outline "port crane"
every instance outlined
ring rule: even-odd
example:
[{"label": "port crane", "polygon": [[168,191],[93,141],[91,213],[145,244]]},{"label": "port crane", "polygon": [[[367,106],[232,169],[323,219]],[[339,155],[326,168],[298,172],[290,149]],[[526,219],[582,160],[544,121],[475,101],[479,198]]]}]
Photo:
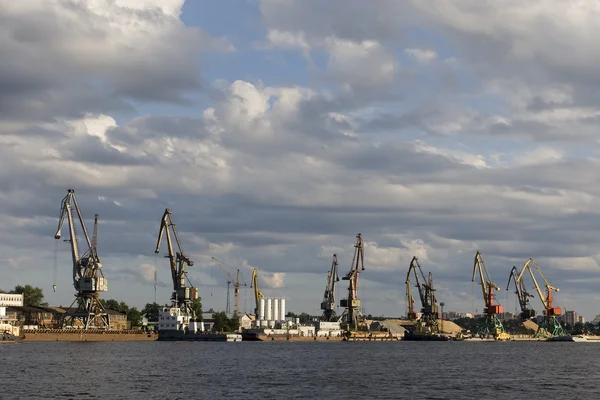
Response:
[{"label": "port crane", "polygon": [[[180,313],[184,318],[184,326],[192,319],[196,318],[194,311],[192,307],[192,302],[197,299],[197,289],[190,284],[190,286],[186,286],[187,275],[185,269],[186,265],[190,267],[194,265],[194,261],[189,258],[184,252],[172,218],[172,214],[171,210],[166,208],[161,221],[155,253],[159,254],[162,237],[166,235],[168,254],[164,257],[169,259],[169,262],[173,285],[173,290],[171,298],[172,303],[171,307],[179,309]],[[173,246],[173,237],[175,240],[178,251],[174,251]]]},{"label": "port crane", "polygon": [[258,269],[254,268],[252,273],[251,282],[251,286],[254,290],[255,303],[255,307],[254,311],[256,320],[260,319],[259,318],[259,309],[260,299],[263,299],[264,297],[263,293],[261,292],[259,288],[258,277]]},{"label": "port crane", "polygon": [[[234,290],[234,315],[240,315],[239,296],[240,298],[240,281],[241,273],[239,269],[237,269],[236,279],[234,280],[225,268],[225,263],[215,257],[211,257],[225,274],[228,278],[227,285],[227,294],[226,313],[229,314],[230,312],[230,286],[233,282]],[[246,282],[244,281],[242,286],[247,286]]]},{"label": "port crane", "polygon": [[342,280],[349,280],[348,291],[348,295],[346,299],[341,299],[340,304],[341,307],[345,308],[341,319],[348,324],[348,327],[353,326],[356,330],[359,324],[362,320],[362,314],[360,310],[360,301],[358,298],[358,281],[360,271],[365,271],[364,262],[363,240],[361,235],[359,232],[356,237],[357,240],[354,246],[355,248],[351,269],[346,276],[342,277]]},{"label": "port crane", "polygon": [[529,299],[535,297],[528,293],[522,280],[518,281],[519,272],[514,265],[511,271],[509,277],[506,290],[509,290],[511,281],[514,282],[515,290],[521,311],[520,313],[520,317],[522,321],[535,317],[535,311],[532,307],[530,303]]},{"label": "port crane", "polygon": [[[105,308],[99,299],[99,294],[108,290],[107,281],[102,272],[102,266],[97,251],[98,214],[95,215],[93,237],[90,239],[73,189],[68,189],[66,194],[61,203],[61,212],[57,231],[54,239],[60,239],[63,225],[66,218],[69,229],[69,239],[64,241],[70,242],[71,247],[73,270],[73,284],[76,291],[75,299],[63,317],[62,323],[63,328],[81,326],[85,329],[110,329],[110,318]],[[76,223],[73,212],[77,215],[87,247],[86,251],[81,253],[75,227]],[[73,308],[76,302],[78,307]]]},{"label": "port crane", "polygon": [[321,309],[323,312],[321,319],[323,321],[333,322],[338,320],[335,310],[335,288],[336,282],[340,281],[338,274],[338,264],[337,255],[333,254],[332,264],[327,276],[327,283],[324,294],[323,300],[321,304]]},{"label": "port crane", "polygon": [[[529,258],[524,265],[516,281],[521,284],[525,270],[528,270],[532,279],[535,288],[538,294],[544,308],[544,315],[542,324],[540,324],[534,337],[548,337],[563,336],[564,332],[562,326],[556,317],[562,315],[562,311],[560,307],[554,307],[552,292],[555,291],[559,293],[560,289],[551,285],[550,284],[533,258]],[[537,281],[533,272],[532,264],[543,279],[545,283],[546,296],[545,297]]]},{"label": "port crane", "polygon": [[428,333],[439,333],[439,329],[437,320],[439,316],[438,311],[438,307],[433,286],[433,279],[430,271],[428,278],[426,279],[416,256],[412,258],[408,271],[406,279],[407,295],[409,302],[409,306],[412,310],[409,309],[409,318],[416,319],[416,314],[414,311],[414,299],[410,290],[411,283],[410,276],[413,271],[422,306],[421,310],[422,316],[417,322],[417,331]]},{"label": "port crane", "polygon": [[475,278],[478,273],[485,305],[484,312],[484,323],[480,328],[479,334],[481,337],[492,336],[497,340],[507,340],[511,337],[505,331],[503,326],[497,315],[503,313],[503,307],[497,302],[494,294],[494,290],[501,290],[491,279],[480,251],[477,251],[474,260],[474,265],[473,269],[472,282],[475,282]]}]

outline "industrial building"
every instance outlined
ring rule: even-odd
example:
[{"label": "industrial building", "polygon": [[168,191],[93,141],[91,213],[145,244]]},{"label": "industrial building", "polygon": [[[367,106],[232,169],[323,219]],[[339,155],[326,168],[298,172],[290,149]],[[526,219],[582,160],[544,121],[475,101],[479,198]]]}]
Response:
[{"label": "industrial building", "polygon": [[254,322],[254,328],[281,328],[293,324],[286,322],[286,302],[285,298],[259,298],[258,317]]}]

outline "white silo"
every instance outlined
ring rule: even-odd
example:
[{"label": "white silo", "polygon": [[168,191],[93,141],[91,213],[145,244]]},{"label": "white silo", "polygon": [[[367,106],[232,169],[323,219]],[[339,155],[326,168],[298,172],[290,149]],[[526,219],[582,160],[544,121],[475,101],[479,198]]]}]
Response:
[{"label": "white silo", "polygon": [[281,321],[285,321],[286,310],[285,307],[285,298],[281,298],[279,302],[279,309],[280,315],[279,320]]},{"label": "white silo", "polygon": [[259,301],[259,311],[258,320],[265,320],[265,299],[263,298],[262,297]]},{"label": "white silo", "polygon": [[273,301],[273,320],[278,322],[280,314],[279,313],[279,300],[278,298],[274,298]]},{"label": "white silo", "polygon": [[266,320],[272,320],[272,302],[271,298],[267,298],[266,301]]}]

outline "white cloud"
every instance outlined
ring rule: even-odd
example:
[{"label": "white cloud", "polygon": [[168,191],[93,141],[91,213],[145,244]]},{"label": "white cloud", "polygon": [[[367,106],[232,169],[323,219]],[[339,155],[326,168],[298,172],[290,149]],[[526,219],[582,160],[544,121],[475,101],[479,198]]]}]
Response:
[{"label": "white cloud", "polygon": [[411,56],[419,63],[424,65],[428,64],[437,59],[437,54],[435,51],[428,49],[413,48],[409,48],[404,51]]}]

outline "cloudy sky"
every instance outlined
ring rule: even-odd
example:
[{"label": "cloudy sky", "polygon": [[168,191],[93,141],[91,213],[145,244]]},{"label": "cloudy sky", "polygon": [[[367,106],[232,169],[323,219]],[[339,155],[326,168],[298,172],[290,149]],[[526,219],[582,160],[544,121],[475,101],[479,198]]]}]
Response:
[{"label": "cloudy sky", "polygon": [[[73,187],[91,231],[94,212],[100,215],[99,251],[111,292],[105,295],[139,306],[154,300],[153,269],[158,267],[158,302],[168,301],[170,276],[165,258],[153,254],[163,209],[171,208],[186,252],[197,264],[188,270],[191,281],[199,287],[205,308],[224,309],[227,277],[211,260],[211,255],[224,261],[231,275],[240,267],[249,286],[252,268],[258,268],[263,294],[286,297],[288,310],[318,314],[332,254],[337,251],[342,275],[349,270],[357,232],[365,239],[365,271],[361,273],[360,296],[366,313],[397,316],[405,313],[404,279],[411,257],[417,255],[425,271],[432,271],[445,310],[481,311],[483,304],[479,288],[471,282],[474,252],[481,249],[505,309],[514,311],[514,296],[505,290],[510,269],[533,257],[559,292],[554,296],[558,305],[593,318],[600,310],[599,188],[600,52],[598,45],[600,8],[590,0],[519,2],[515,1],[271,0],[189,1],[177,0],[0,0],[0,259],[0,289],[26,283],[43,287],[48,302],[65,305],[73,299],[69,245],[54,239],[62,197]],[[242,290],[241,308],[253,309],[251,290]],[[55,255],[57,291],[52,293]]]}]

